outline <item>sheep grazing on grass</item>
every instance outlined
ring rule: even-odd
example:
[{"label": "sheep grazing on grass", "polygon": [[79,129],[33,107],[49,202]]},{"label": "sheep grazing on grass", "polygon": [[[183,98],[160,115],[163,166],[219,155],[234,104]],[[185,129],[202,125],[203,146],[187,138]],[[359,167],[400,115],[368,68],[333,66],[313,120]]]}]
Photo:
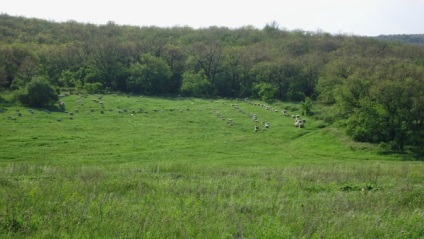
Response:
[{"label": "sheep grazing on grass", "polygon": [[102,110],[99,112],[102,114],[104,114],[104,111]]},{"label": "sheep grazing on grass", "polygon": [[300,128],[304,128],[304,121],[299,118],[300,119],[296,119],[294,125],[296,127]]},{"label": "sheep grazing on grass", "polygon": [[59,107],[62,108],[66,107],[65,106],[65,103],[62,101],[59,102]]},{"label": "sheep grazing on grass", "polygon": [[254,128],[254,132],[258,132],[259,130],[259,126],[255,125]]},{"label": "sheep grazing on grass", "polygon": [[21,111],[20,113],[19,111],[17,115],[20,117],[22,116]]},{"label": "sheep grazing on grass", "polygon": [[269,122],[266,122],[265,125],[265,127],[267,130],[270,126]]},{"label": "sheep grazing on grass", "polygon": [[57,118],[57,121],[60,122],[61,122],[62,119],[61,118]]}]

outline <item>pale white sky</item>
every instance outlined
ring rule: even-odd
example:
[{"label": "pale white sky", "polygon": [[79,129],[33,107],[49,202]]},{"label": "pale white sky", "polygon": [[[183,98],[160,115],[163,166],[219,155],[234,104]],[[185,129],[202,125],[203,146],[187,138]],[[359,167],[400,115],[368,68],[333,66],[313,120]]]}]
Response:
[{"label": "pale white sky", "polygon": [[109,20],[121,25],[150,26],[168,27],[177,26],[189,26],[195,28],[213,26],[223,26],[234,28],[251,25],[257,28],[262,28],[268,23],[276,21],[280,27],[288,30],[301,29],[307,31],[315,31],[319,29],[325,32],[373,36],[381,34],[424,34],[424,0],[285,0],[258,0],[254,1],[246,0],[211,0],[207,1],[197,0],[141,0],[137,1],[127,0],[38,0],[0,0],[0,13],[16,16],[34,17],[59,22],[74,20],[78,22],[100,24],[106,24]]}]

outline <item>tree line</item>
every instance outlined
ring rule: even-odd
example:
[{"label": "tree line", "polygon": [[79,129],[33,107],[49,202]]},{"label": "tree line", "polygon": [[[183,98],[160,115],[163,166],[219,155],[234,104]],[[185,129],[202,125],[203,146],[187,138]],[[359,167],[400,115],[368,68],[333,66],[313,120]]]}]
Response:
[{"label": "tree line", "polygon": [[400,42],[415,44],[424,44],[424,34],[398,34],[396,35],[380,35],[376,37],[378,39],[387,41]]},{"label": "tree line", "polygon": [[394,149],[404,150],[406,146],[416,146],[424,142],[424,46],[383,41],[375,38],[341,34],[333,35],[323,32],[309,32],[301,30],[288,31],[274,23],[267,24],[261,29],[248,26],[232,29],[224,27],[210,27],[197,30],[187,26],[163,28],[152,26],[141,27],[121,25],[110,22],[104,25],[83,24],[73,21],[59,23],[37,19],[9,16],[3,13],[0,17],[0,84],[3,89],[22,91],[33,80],[43,81],[60,88],[69,88],[94,93],[115,91],[149,95],[179,94],[197,97],[250,97],[270,101],[276,99],[284,101],[305,101],[310,99],[332,107],[331,119],[346,127],[348,134],[357,140],[377,143],[384,142]]}]

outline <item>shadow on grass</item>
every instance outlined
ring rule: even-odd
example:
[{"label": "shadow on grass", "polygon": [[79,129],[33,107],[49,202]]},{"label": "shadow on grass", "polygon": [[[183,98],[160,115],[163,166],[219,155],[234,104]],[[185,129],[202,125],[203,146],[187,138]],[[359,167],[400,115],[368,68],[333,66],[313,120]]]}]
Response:
[{"label": "shadow on grass", "polygon": [[49,112],[66,112],[66,108],[60,107],[53,105],[51,105],[43,107],[33,107],[21,105],[12,100],[7,100],[3,98],[0,97],[0,113],[6,113],[11,109],[8,109],[15,106],[19,106],[24,107],[29,109],[34,110]]},{"label": "shadow on grass", "polygon": [[41,110],[53,112],[65,112],[66,110],[66,108],[64,107],[60,107],[53,105],[49,105],[49,106],[38,108],[36,109]]},{"label": "shadow on grass", "polygon": [[14,104],[15,103],[11,100],[7,100],[4,98],[0,96],[0,113],[3,113],[7,111],[8,109],[6,108],[12,107]]},{"label": "shadow on grass", "polygon": [[393,150],[383,150],[377,153],[380,155],[395,156],[399,158],[403,161],[424,161],[424,150],[418,147],[415,147],[408,150],[403,151]]}]

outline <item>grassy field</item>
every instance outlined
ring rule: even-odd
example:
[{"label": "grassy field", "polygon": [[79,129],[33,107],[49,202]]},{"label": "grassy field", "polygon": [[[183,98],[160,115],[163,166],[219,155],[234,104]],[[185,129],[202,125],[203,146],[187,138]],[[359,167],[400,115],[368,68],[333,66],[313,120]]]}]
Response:
[{"label": "grassy field", "polygon": [[[308,118],[304,129],[294,128],[294,119],[282,115],[281,110],[288,109],[290,114],[300,114],[298,105],[278,102],[272,105],[276,112],[237,99],[220,99],[158,98],[122,95],[86,96],[73,95],[64,97],[65,109],[30,109],[9,103],[9,95],[4,95],[0,107],[0,238],[275,238],[424,238],[424,164],[408,155],[383,154],[379,148],[373,145],[352,142],[337,128],[325,126],[323,122]],[[256,114],[260,131],[255,133],[251,114]],[[265,121],[270,123],[269,129],[263,130]],[[228,119],[232,119],[232,125],[227,124]]]}]

